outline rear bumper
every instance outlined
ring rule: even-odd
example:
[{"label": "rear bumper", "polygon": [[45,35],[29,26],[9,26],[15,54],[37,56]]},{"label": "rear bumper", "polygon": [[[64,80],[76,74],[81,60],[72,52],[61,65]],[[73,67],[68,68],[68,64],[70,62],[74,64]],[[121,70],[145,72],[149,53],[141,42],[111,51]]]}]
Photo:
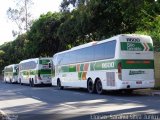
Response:
[{"label": "rear bumper", "polygon": [[118,89],[133,89],[146,88],[153,88],[155,85],[155,81],[154,80],[150,80],[144,81],[146,80],[142,81],[121,81],[121,84],[118,85]]},{"label": "rear bumper", "polygon": [[33,84],[51,84],[51,80],[35,80],[35,83]]}]

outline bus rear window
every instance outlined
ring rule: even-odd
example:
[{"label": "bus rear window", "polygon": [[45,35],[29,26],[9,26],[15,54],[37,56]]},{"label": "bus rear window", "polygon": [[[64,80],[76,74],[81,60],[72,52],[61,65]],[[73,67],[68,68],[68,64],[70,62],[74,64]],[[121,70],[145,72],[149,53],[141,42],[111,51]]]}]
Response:
[{"label": "bus rear window", "polygon": [[40,60],[39,63],[43,65],[48,65],[50,61],[51,60]]},{"label": "bus rear window", "polygon": [[51,61],[47,59],[47,61],[45,58],[44,60],[40,60],[39,62],[41,65],[43,70],[44,69],[49,69],[49,67],[50,69],[49,64]]}]

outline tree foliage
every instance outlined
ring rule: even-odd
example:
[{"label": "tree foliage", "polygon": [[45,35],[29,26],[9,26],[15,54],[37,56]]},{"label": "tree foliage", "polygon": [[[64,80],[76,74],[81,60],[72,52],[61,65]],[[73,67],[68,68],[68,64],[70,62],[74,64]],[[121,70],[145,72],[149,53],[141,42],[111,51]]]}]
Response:
[{"label": "tree foliage", "polygon": [[57,35],[57,30],[60,24],[61,13],[53,13],[49,12],[45,15],[41,15],[39,19],[35,21],[34,22],[29,32],[28,31],[28,36],[29,42],[27,46],[28,48],[28,53],[33,53],[35,54],[30,54],[30,57],[47,56],[53,56],[53,54],[59,51],[60,47],[60,41]]},{"label": "tree foliage", "polygon": [[[34,21],[29,30],[24,34],[19,35],[14,41],[7,43],[3,44],[0,48],[0,65],[1,71],[4,66],[9,64],[16,63],[24,59],[42,56],[53,56],[56,52],[68,49],[75,46],[88,42],[96,40],[101,40],[118,34],[129,33],[137,33],[151,35],[154,41],[154,46],[156,51],[160,51],[160,0],[114,0],[63,0],[61,4],[61,12],[57,13],[53,13],[49,12],[46,14],[41,15],[38,19]],[[11,15],[16,18],[16,14]]]}]

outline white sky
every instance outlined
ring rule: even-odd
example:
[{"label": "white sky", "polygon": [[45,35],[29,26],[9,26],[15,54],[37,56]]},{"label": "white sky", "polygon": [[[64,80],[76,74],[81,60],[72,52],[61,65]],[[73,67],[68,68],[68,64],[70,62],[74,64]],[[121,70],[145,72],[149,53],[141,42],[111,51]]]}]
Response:
[{"label": "white sky", "polygon": [[[0,45],[1,45],[5,42],[12,41],[16,38],[13,38],[12,33],[13,28],[14,30],[14,24],[9,20],[8,20],[6,12],[9,7],[16,6],[13,3],[14,0],[0,0]],[[59,7],[62,0],[32,0],[34,3],[32,7],[32,15],[34,19],[38,18],[40,15],[44,13],[44,14],[48,12],[48,11],[55,12],[57,11],[58,12],[60,7]]]}]

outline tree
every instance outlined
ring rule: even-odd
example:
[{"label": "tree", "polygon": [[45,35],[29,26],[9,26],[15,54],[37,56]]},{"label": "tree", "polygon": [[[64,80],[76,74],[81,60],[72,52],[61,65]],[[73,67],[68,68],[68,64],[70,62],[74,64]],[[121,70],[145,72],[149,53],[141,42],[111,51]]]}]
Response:
[{"label": "tree", "polygon": [[7,11],[7,15],[10,20],[15,23],[18,29],[19,30],[12,30],[13,37],[14,36],[19,35],[28,30],[29,30],[30,27],[32,23],[31,16],[31,14],[29,10],[31,7],[33,3],[32,0],[17,0],[15,1],[16,7],[14,8],[9,7]]},{"label": "tree", "polygon": [[29,32],[28,30],[28,36],[29,42],[27,46],[28,53],[33,53],[35,54],[30,54],[30,57],[48,56],[53,56],[53,54],[59,51],[61,46],[60,41],[57,35],[57,29],[58,29],[61,22],[61,14],[59,13],[53,13],[49,12],[46,14],[41,15],[39,19],[34,21],[32,26],[30,30]]}]

